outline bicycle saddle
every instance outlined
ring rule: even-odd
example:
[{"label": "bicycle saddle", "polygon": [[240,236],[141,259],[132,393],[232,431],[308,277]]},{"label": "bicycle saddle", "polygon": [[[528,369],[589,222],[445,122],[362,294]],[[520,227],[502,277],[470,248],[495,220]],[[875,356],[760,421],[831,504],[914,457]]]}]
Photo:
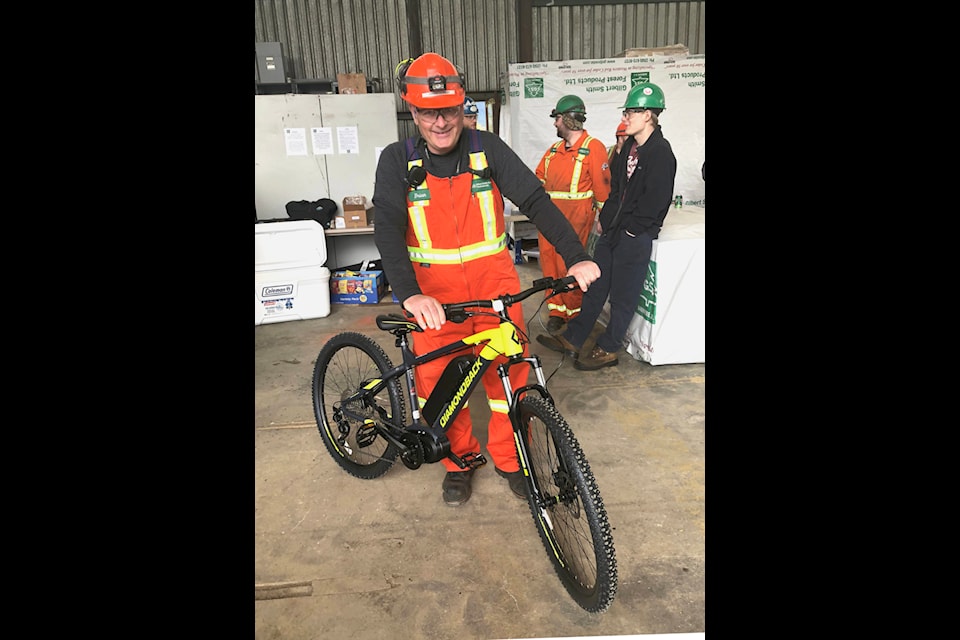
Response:
[{"label": "bicycle saddle", "polygon": [[394,333],[399,331],[406,332],[414,331],[421,332],[424,330],[415,322],[398,314],[377,315],[376,321],[378,328],[382,330]]}]

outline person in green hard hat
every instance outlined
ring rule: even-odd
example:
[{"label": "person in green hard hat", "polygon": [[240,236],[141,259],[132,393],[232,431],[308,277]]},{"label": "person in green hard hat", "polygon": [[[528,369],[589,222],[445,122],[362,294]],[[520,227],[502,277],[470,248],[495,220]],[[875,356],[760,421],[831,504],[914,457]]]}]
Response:
[{"label": "person in green hard hat", "polygon": [[[570,94],[560,98],[550,115],[560,140],[551,145],[542,156],[535,171],[550,198],[563,213],[575,230],[582,244],[586,246],[598,213],[609,193],[611,177],[606,150],[603,143],[589,134],[584,127],[587,114],[583,100],[579,96]],[[562,332],[568,322],[580,313],[583,291],[576,289],[556,295],[547,295],[548,318],[546,329],[551,336]],[[538,237],[539,261],[544,277],[557,278],[566,272],[566,264],[553,246],[541,233]]]},{"label": "person in green hard hat", "polygon": [[[642,292],[652,251],[652,243],[657,237],[673,200],[677,161],[670,144],[662,133],[659,117],[666,108],[665,94],[657,84],[642,82],[631,88],[622,107],[622,120],[628,137],[611,168],[611,187],[608,199],[601,210],[596,230],[598,235],[593,258],[602,271],[600,277],[583,295],[581,313],[568,323],[564,331],[556,335],[539,335],[536,341],[552,350],[573,356],[575,369],[594,370],[618,365],[617,357]],[[580,351],[609,297],[610,318],[605,330],[597,337],[594,347],[588,355]]]}]

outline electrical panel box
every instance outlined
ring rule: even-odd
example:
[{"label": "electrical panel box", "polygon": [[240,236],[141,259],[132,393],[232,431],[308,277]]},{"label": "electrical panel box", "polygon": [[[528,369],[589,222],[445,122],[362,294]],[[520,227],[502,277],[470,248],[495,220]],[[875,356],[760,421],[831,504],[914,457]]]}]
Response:
[{"label": "electrical panel box", "polygon": [[256,54],[257,82],[262,84],[279,83],[284,83],[287,81],[284,66],[282,47],[281,42],[259,42],[255,44],[256,50]]}]

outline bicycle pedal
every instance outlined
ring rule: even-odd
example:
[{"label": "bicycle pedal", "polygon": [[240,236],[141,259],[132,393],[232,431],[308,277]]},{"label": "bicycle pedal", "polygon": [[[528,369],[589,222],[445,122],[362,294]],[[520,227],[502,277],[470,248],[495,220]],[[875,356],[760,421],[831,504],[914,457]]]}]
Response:
[{"label": "bicycle pedal", "polygon": [[366,447],[372,444],[375,440],[377,435],[374,424],[374,421],[368,418],[364,422],[357,430],[357,436],[356,440],[359,447]]},{"label": "bicycle pedal", "polygon": [[470,470],[476,469],[486,464],[487,462],[486,458],[480,453],[469,453],[464,455],[461,459],[467,466]]}]

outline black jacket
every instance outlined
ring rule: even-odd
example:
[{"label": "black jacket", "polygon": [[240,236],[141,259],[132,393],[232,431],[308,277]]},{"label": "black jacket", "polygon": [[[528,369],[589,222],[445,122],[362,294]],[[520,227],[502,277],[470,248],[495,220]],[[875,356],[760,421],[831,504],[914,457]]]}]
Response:
[{"label": "black jacket", "polygon": [[629,138],[615,159],[611,171],[611,192],[600,214],[600,221],[605,235],[612,235],[626,229],[635,236],[646,231],[652,238],[657,238],[664,219],[672,203],[677,163],[670,144],[662,135],[661,126],[657,125],[656,129],[638,150],[638,164],[631,178],[627,181],[626,172],[627,159],[636,143],[633,137]]},{"label": "black jacket", "polygon": [[[579,262],[591,259],[570,223],[548,196],[536,175],[502,139],[492,133],[480,130],[472,132],[477,135],[491,171],[491,177],[505,197],[509,198],[557,250],[568,267]],[[409,255],[406,243],[406,232],[409,221],[407,209],[407,155],[406,140],[401,140],[390,144],[382,151],[376,171],[373,200],[376,210],[375,240],[386,276],[401,303],[409,296],[421,293]],[[434,176],[445,178],[454,176],[469,170],[469,144],[466,139],[470,130],[464,128],[457,148],[445,156],[431,155],[424,163],[425,169]]]}]

